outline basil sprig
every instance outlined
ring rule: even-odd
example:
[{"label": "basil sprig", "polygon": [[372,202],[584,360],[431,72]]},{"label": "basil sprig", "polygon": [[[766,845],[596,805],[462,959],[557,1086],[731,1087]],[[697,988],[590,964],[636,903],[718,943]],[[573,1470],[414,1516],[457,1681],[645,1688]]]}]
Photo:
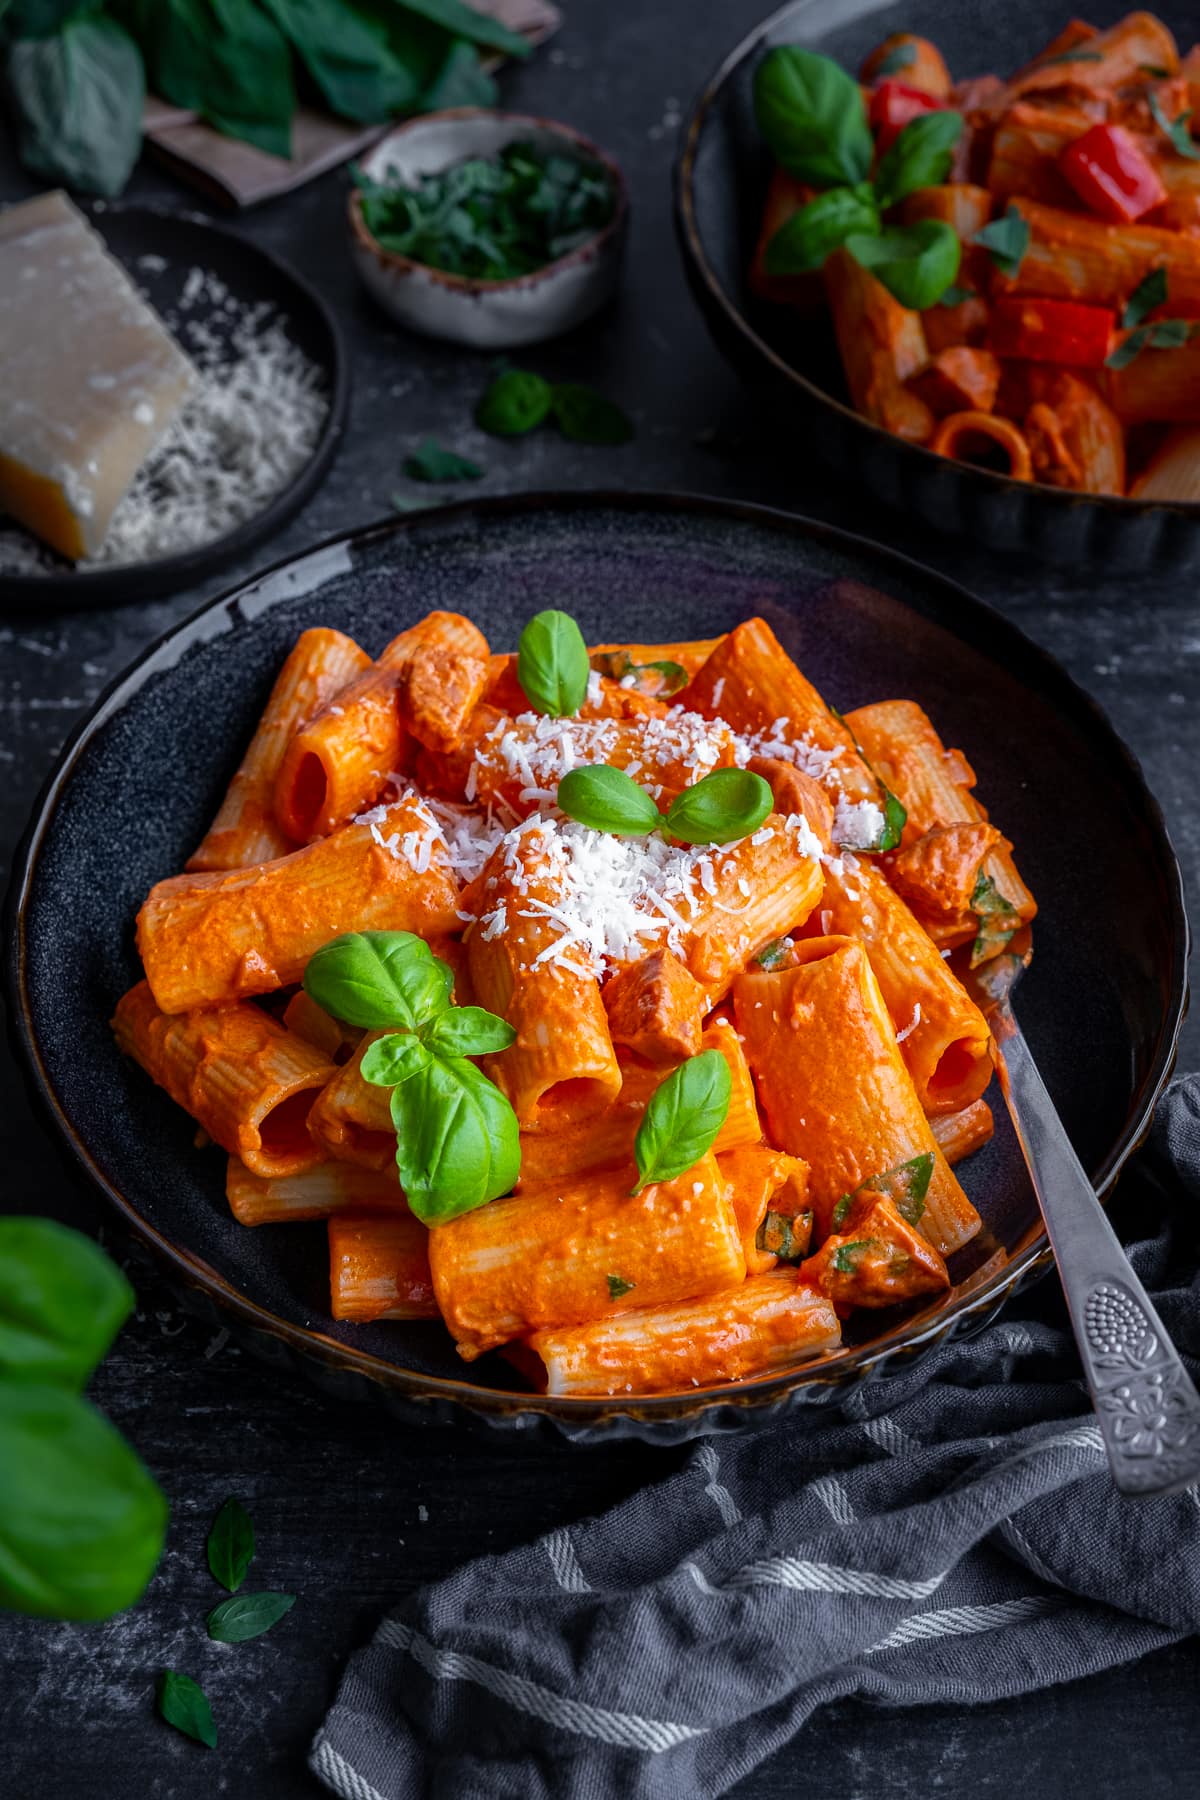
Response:
[{"label": "basil sprig", "polygon": [[571,616],[557,609],[550,609],[537,613],[526,625],[518,642],[517,679],[532,708],[543,715],[563,717],[575,715],[585,700],[591,666],[586,645],[579,627]]},{"label": "basil sprig", "polygon": [[684,1062],[659,1084],[646,1106],[634,1141],[638,1180],[631,1193],[638,1194],[650,1183],[669,1181],[687,1172],[708,1152],[725,1122],[731,1098],[731,1079],[728,1063],[718,1050],[706,1050]]},{"label": "basil sprig", "polygon": [[1030,227],[1023,215],[1010,203],[1003,217],[988,224],[975,233],[972,243],[988,250],[995,265],[1005,277],[1013,278],[1018,274],[1030,241]]},{"label": "basil sprig", "polygon": [[874,275],[903,306],[922,311],[936,303],[958,275],[961,258],[961,244],[956,232],[944,221],[927,219],[900,228],[889,228],[876,235],[854,235],[846,240],[846,249],[855,260]]},{"label": "basil sprig", "polygon": [[391,1089],[390,1114],[397,1133],[396,1161],[402,1186],[412,1212],[430,1226],[443,1223],[510,1191],[520,1168],[519,1127],[510,1102],[468,1057],[496,1053],[514,1043],[517,1034],[507,1022],[479,1007],[452,1007],[453,971],[412,933],[350,933],[323,947],[310,961],[304,975],[304,989],[337,1019],[388,1033],[369,1046],[359,1067],[365,1081]]},{"label": "basil sprig", "polygon": [[853,187],[845,186],[829,189],[815,197],[790,217],[774,234],[766,247],[764,264],[767,274],[784,276],[808,272],[821,268],[826,259],[852,235],[877,233],[881,228],[878,203],[870,183],[860,183]]},{"label": "basil sprig", "polygon": [[753,100],[756,121],[776,160],[792,175],[815,186],[826,187],[863,181],[869,172],[875,149],[859,85],[833,60],[794,45],[773,48],[763,59],[755,73]]},{"label": "basil sprig", "polygon": [[664,815],[648,792],[622,771],[607,765],[586,765],[567,772],[558,785],[556,803],[564,814],[589,828],[622,836],[645,836],[660,828],[670,837],[692,844],[724,844],[746,837],[758,829],[772,809],[774,795],[764,778],[742,769],[717,769],[678,795]]},{"label": "basil sprig", "polygon": [[881,158],[874,177],[874,191],[878,207],[887,209],[919,189],[944,183],[951,169],[954,148],[961,137],[964,126],[962,114],[949,109],[938,109],[911,119]]},{"label": "basil sprig", "polygon": [[1200,148],[1193,139],[1189,127],[1192,114],[1190,109],[1181,113],[1172,122],[1166,116],[1156,95],[1149,94],[1149,109],[1156,124],[1170,142],[1176,153],[1190,160],[1200,160]]},{"label": "basil sprig", "polygon": [[0,1220],[0,1607],[35,1616],[74,1620],[100,1620],[132,1604],[144,1590],[161,1552],[167,1517],[166,1500],[138,1458],[111,1425],[82,1397],[81,1390],[133,1306],[133,1292],[119,1271],[93,1242],[48,1220],[13,1217]]}]

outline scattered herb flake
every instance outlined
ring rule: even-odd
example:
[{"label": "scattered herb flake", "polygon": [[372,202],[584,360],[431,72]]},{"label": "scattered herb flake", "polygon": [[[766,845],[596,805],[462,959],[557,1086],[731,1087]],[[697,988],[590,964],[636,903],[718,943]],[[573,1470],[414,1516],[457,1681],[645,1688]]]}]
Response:
[{"label": "scattered herb flake", "polygon": [[974,235],[973,243],[988,250],[997,268],[1007,277],[1011,278],[1017,275],[1029,245],[1030,227],[1026,220],[1011,203],[1004,216],[984,227]]},{"label": "scattered herb flake", "polygon": [[608,1274],[607,1281],[610,1299],[617,1300],[633,1290],[636,1284],[627,1280],[616,1274]]},{"label": "scattered herb flake", "polygon": [[774,1255],[782,1261],[802,1261],[807,1255],[812,1242],[813,1214],[808,1210],[792,1216],[767,1210],[756,1234],[755,1244],[759,1251]]},{"label": "scattered herb flake", "polygon": [[1193,139],[1189,127],[1192,114],[1190,109],[1182,113],[1173,121],[1168,120],[1157,97],[1151,93],[1149,97],[1149,109],[1156,124],[1168,139],[1177,153],[1189,160],[1200,160],[1200,148]]},{"label": "scattered herb flake", "polygon": [[1160,266],[1146,275],[1133,291],[1123,311],[1121,322],[1123,328],[1131,329],[1141,324],[1149,313],[1166,302],[1168,295],[1168,278],[1165,266]]},{"label": "scattered herb flake", "polygon": [[434,483],[444,483],[480,479],[485,472],[482,467],[458,454],[439,445],[436,440],[428,438],[405,460],[404,471],[411,479]]},{"label": "scattered herb flake", "polygon": [[832,1268],[839,1273],[849,1274],[855,1271],[864,1254],[876,1247],[876,1240],[868,1239],[842,1245],[835,1250],[832,1260]]}]

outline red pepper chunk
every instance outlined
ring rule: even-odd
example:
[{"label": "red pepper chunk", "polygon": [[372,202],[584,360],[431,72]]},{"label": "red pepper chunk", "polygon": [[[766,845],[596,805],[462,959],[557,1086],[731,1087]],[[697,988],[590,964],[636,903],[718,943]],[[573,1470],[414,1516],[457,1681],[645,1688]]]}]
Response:
[{"label": "red pepper chunk", "polygon": [[988,345],[995,355],[1063,365],[1094,368],[1104,365],[1115,324],[1115,313],[1108,308],[1068,301],[1007,295],[994,300],[990,319]]},{"label": "red pepper chunk", "polygon": [[1119,126],[1096,124],[1064,148],[1058,158],[1059,168],[1084,205],[1101,217],[1120,224],[1134,221],[1167,199],[1167,192],[1155,167],[1130,134]]},{"label": "red pepper chunk", "polygon": [[929,94],[898,80],[884,80],[873,92],[870,101],[869,122],[876,136],[877,151],[881,154],[887,150],[906,125],[916,118],[934,110],[945,110],[944,102],[938,100]]}]

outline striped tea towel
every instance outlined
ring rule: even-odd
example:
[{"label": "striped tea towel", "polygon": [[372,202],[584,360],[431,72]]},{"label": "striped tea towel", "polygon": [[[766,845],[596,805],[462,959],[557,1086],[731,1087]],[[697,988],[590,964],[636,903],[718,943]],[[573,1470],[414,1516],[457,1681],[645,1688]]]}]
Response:
[{"label": "striped tea towel", "polygon": [[[839,1417],[801,1418],[748,1434],[701,1441],[682,1471],[601,1516],[504,1555],[483,1558],[408,1599],[352,1659],[311,1755],[311,1768],[343,1800],[413,1800],[433,1793],[473,1800],[699,1800],[723,1794],[798,1731],[818,1705],[852,1695],[880,1705],[986,1702],[1089,1675],[1200,1630],[1200,1502],[1195,1489],[1165,1500],[1122,1501],[1112,1486],[1057,1292],[1044,1283],[1025,1320],[1003,1319],[967,1343],[941,1345],[921,1366],[853,1393]],[[1194,1223],[1166,1216],[1160,1232],[1133,1247],[1132,1259],[1181,1351],[1200,1368],[1200,1294]],[[1151,1155],[1174,1166],[1173,1191],[1200,1200],[1200,1075],[1174,1081],[1158,1111]],[[1172,1213],[1145,1159],[1128,1178],[1150,1219]],[[1150,1406],[1133,1427],[1150,1433],[1169,1428]]]}]

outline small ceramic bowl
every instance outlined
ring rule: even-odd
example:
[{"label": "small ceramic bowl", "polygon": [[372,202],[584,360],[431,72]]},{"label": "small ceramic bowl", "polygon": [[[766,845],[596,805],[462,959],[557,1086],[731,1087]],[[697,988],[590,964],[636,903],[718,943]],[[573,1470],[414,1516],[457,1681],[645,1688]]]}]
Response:
[{"label": "small ceramic bowl", "polygon": [[431,114],[407,122],[385,136],[361,162],[366,175],[381,181],[392,171],[409,182],[474,156],[491,157],[514,140],[529,140],[540,148],[567,152],[600,164],[612,185],[615,203],[612,219],[596,235],[564,257],[526,276],[496,281],[467,278],[430,267],[382,248],[365,228],[360,194],[350,196],[349,214],[353,252],[357,268],[373,297],[395,321],[415,331],[480,349],[504,349],[537,342],[568,331],[593,315],[612,295],[617,285],[626,232],[628,197],[624,176],[615,161],[570,126],[525,115],[462,107]]}]

